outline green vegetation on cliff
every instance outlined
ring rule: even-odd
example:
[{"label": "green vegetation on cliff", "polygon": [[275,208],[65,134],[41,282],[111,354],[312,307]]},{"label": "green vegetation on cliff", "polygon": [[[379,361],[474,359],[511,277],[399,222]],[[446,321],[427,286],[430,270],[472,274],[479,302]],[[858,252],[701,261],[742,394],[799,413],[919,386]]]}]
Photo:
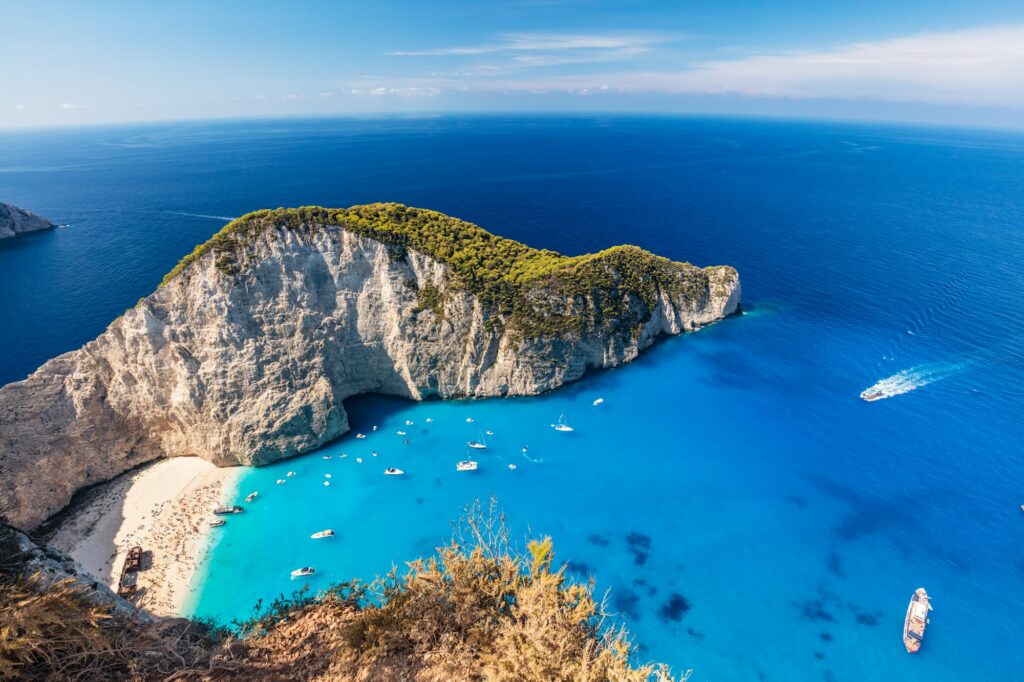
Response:
[{"label": "green vegetation on cliff", "polygon": [[[472,292],[491,311],[507,318],[525,336],[555,335],[581,331],[589,325],[613,325],[620,331],[634,331],[648,319],[660,293],[684,296],[696,306],[710,294],[707,272],[690,264],[675,262],[633,246],[618,246],[593,254],[570,257],[548,250],[540,250],[490,233],[473,224],[437,212],[393,203],[377,203],[341,209],[310,207],[256,211],[231,222],[207,242],[199,246],[162,279],[164,285],[212,250],[217,268],[229,276],[244,270],[247,247],[263,232],[272,229],[317,231],[327,226],[336,226],[387,245],[393,260],[403,259],[407,250],[418,251],[449,267],[451,278],[447,286]],[[444,299],[427,291],[420,299],[420,309],[440,310]],[[569,310],[564,307],[566,296],[577,302]]]}]

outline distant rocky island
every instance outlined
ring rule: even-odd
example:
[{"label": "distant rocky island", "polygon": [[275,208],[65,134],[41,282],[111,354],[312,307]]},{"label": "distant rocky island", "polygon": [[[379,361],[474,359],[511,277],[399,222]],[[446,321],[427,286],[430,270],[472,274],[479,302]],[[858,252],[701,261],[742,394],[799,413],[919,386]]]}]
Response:
[{"label": "distant rocky island", "polygon": [[57,226],[48,220],[29,211],[10,204],[0,202],[0,239],[11,238],[21,234],[51,229]]},{"label": "distant rocky island", "polygon": [[260,465],[314,449],[349,430],[343,400],[361,393],[381,393],[417,399],[535,395],[580,378],[588,369],[613,367],[630,361],[662,335],[691,331],[736,312],[740,302],[739,274],[730,266],[699,267],[662,258],[634,246],[621,246],[588,255],[569,257],[495,236],[472,224],[436,212],[393,204],[373,204],[341,209],[310,207],[259,211],[235,220],[175,266],[156,290],[115,321],[93,342],[49,361],[26,379],[0,388],[0,511],[16,528],[31,529],[68,504],[75,491],[161,457],[197,455],[220,465]]}]

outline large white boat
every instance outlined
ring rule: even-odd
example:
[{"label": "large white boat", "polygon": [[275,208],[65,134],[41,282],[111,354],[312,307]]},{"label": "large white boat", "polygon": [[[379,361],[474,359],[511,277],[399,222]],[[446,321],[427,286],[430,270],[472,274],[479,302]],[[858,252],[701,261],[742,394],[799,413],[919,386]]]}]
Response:
[{"label": "large white boat", "polygon": [[391,467],[384,470],[384,475],[403,475],[405,472],[400,469]]},{"label": "large white boat", "polygon": [[465,460],[457,463],[456,467],[457,471],[476,471],[478,467],[478,462],[470,460]]},{"label": "large white boat", "polygon": [[311,539],[320,539],[327,538],[335,536],[335,532],[330,529],[326,529],[315,533],[311,535]]},{"label": "large white boat", "polygon": [[293,570],[290,574],[292,578],[307,577],[312,575],[315,573],[315,569],[312,567],[304,567]]},{"label": "large white boat", "polygon": [[888,396],[885,393],[879,389],[872,387],[873,388],[866,389],[860,393],[860,397],[864,400],[869,402],[879,400]]},{"label": "large white boat", "polygon": [[483,449],[487,449],[486,443],[475,441],[467,441],[467,446],[471,448],[483,450]]},{"label": "large white boat", "polygon": [[236,506],[225,506],[217,507],[213,509],[213,514],[218,515],[224,515],[241,513],[244,509],[240,506],[234,505]]},{"label": "large white boat", "polygon": [[913,594],[907,610],[903,632],[903,641],[908,653],[916,653],[921,647],[926,626],[929,622],[928,615],[932,609],[929,596],[924,588],[918,588]]}]

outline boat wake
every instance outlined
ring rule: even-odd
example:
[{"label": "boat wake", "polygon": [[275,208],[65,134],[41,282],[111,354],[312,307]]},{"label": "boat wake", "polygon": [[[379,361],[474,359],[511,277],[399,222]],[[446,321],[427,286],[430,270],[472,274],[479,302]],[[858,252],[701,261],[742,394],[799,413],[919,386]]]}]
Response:
[{"label": "boat wake", "polygon": [[967,368],[970,362],[946,363],[925,364],[902,370],[895,374],[879,381],[861,393],[861,397],[869,402],[901,395],[957,374]]},{"label": "boat wake", "polygon": [[171,212],[171,214],[189,217],[205,218],[208,219],[229,222],[236,219],[231,217],[218,215],[202,214],[176,211],[178,212]]}]

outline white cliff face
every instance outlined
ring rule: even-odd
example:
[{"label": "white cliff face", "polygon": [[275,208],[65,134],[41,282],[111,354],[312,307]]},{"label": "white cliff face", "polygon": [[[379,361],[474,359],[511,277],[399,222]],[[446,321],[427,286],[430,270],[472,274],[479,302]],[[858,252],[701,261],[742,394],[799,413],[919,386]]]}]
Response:
[{"label": "white cliff face", "polygon": [[[740,284],[733,268],[691,269],[703,286],[699,296],[662,291],[642,328],[615,332],[597,324],[554,338],[520,338],[506,319],[485,307],[476,296],[453,285],[449,267],[411,249],[400,259],[382,243],[333,226],[315,229],[269,229],[247,244],[245,267],[235,274],[224,274],[211,251],[127,313],[90,344],[48,362],[27,379],[0,389],[0,508],[14,526],[30,529],[67,504],[75,491],[157,457],[199,455],[219,465],[260,465],[318,447],[349,430],[343,400],[355,394],[375,392],[420,399],[538,394],[581,377],[588,368],[612,367],[631,360],[661,334],[676,334],[714,322],[738,309]],[[432,283],[443,295],[443,316],[420,307],[416,291]],[[587,309],[586,296],[555,301],[567,311]],[[644,305],[633,299],[622,307]]]},{"label": "white cliff face", "polygon": [[46,219],[29,211],[10,204],[0,203],[0,239],[10,238],[19,234],[52,228],[56,226]]}]

